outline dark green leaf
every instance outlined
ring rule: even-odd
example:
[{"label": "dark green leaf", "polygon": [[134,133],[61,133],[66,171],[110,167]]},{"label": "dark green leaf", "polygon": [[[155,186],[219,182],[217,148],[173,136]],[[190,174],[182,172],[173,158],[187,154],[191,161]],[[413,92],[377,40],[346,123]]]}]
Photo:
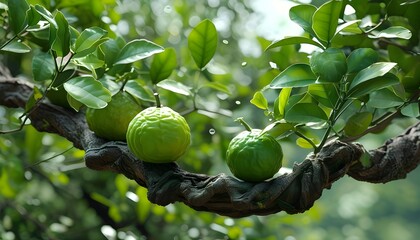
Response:
[{"label": "dark green leaf", "polygon": [[128,80],[123,89],[132,95],[144,101],[151,102],[155,102],[155,99],[152,92],[149,89],[145,88],[136,81],[134,80]]},{"label": "dark green leaf", "polygon": [[138,39],[130,42],[122,48],[116,60],[115,64],[127,64],[132,63],[151,56],[158,53],[162,52],[164,49],[160,46],[150,41],[143,39]]},{"label": "dark green leaf", "polygon": [[8,4],[9,16],[10,25],[15,34],[18,34],[26,27],[27,23],[26,15],[28,10],[30,9],[30,7],[26,0],[10,0],[6,3]]},{"label": "dark green leaf", "polygon": [[[34,26],[38,23],[41,18],[41,16],[36,10],[34,6],[30,6],[26,13],[26,17],[28,26]],[[29,28],[28,29],[29,31]]]},{"label": "dark green leaf", "polygon": [[11,52],[16,53],[26,53],[31,51],[31,48],[25,43],[19,40],[13,40],[1,49],[3,51]]},{"label": "dark green leaf", "polygon": [[407,0],[402,2],[401,1],[400,5],[407,5],[414,4],[420,2],[420,0]]},{"label": "dark green leaf", "polygon": [[334,108],[336,103],[338,99],[338,93],[336,87],[332,84],[313,84],[308,86],[308,92],[312,97],[323,105],[330,108]]},{"label": "dark green leaf", "polygon": [[287,111],[286,110],[285,119],[288,122],[302,123],[317,122],[322,122],[327,120],[328,118],[326,114],[317,104],[311,103],[297,103],[291,108]]},{"label": "dark green leaf", "polygon": [[40,5],[36,4],[35,7],[36,11],[50,23],[50,25],[56,29],[58,28],[58,26],[55,20],[53,15],[44,7]]},{"label": "dark green leaf", "polygon": [[215,54],[218,42],[218,35],[215,27],[213,23],[209,20],[205,19],[196,26],[191,32],[188,37],[188,47],[191,54],[198,68],[201,69],[205,67]]},{"label": "dark green leaf", "polygon": [[181,83],[174,80],[167,79],[158,83],[157,86],[159,87],[173,92],[176,93],[188,96],[193,94],[190,92],[191,88]]},{"label": "dark green leaf", "polygon": [[305,37],[295,36],[297,37],[287,37],[281,40],[274,42],[267,47],[266,50],[272,49],[277,47],[286,46],[284,45],[303,44],[308,44],[324,49],[324,47],[319,43],[309,38]]},{"label": "dark green leaf", "polygon": [[62,57],[66,56],[70,51],[70,36],[69,25],[65,17],[62,12],[58,11],[55,16],[55,21],[57,24],[58,28],[55,29],[50,27],[51,33],[50,32],[51,36],[50,42],[52,42],[51,46],[52,50],[56,51],[57,56]]},{"label": "dark green leaf", "polygon": [[312,56],[310,60],[310,65],[312,70],[315,74],[319,76],[318,82],[331,82],[338,83],[347,72],[347,66],[346,57],[343,51],[339,49],[333,48],[329,48],[323,52],[315,52]]},{"label": "dark green leaf", "polygon": [[289,18],[300,26],[307,32],[314,36],[315,36],[315,34],[312,28],[312,21],[313,15],[317,9],[316,8],[316,7],[312,5],[301,4],[291,8],[289,12]]},{"label": "dark green leaf", "polygon": [[336,0],[331,0],[319,7],[315,12],[313,16],[313,23],[312,27],[318,38],[323,41],[330,42],[334,36],[338,25],[338,21],[341,11],[342,5],[342,1]]},{"label": "dark green leaf", "polygon": [[357,98],[380,89],[393,85],[398,84],[400,83],[398,77],[393,74],[389,73],[387,73],[381,77],[377,77],[361,83],[351,89],[348,96],[350,98]]},{"label": "dark green leaf", "polygon": [[405,116],[412,117],[412,118],[416,118],[420,117],[420,103],[412,103],[406,106],[401,109],[401,113]]},{"label": "dark green leaf", "polygon": [[177,67],[177,61],[175,49],[171,48],[166,48],[163,52],[156,54],[153,58],[153,60],[150,69],[150,76],[153,83],[155,84],[169,77],[174,69]]},{"label": "dark green leaf", "polygon": [[368,106],[376,108],[389,108],[399,106],[403,104],[404,103],[403,99],[402,99],[396,95],[395,94],[394,92],[387,88],[385,88],[371,93],[369,99],[367,103]]},{"label": "dark green leaf", "polygon": [[369,37],[374,38],[392,38],[409,39],[413,36],[412,35],[411,31],[404,27],[400,26],[393,26],[378,32],[376,32],[371,35],[369,35]]},{"label": "dark green leaf", "polygon": [[48,53],[40,52],[39,52],[33,56],[32,65],[33,80],[38,81],[51,80],[53,75],[55,71],[55,65],[53,57]]},{"label": "dark green leaf", "polygon": [[111,67],[114,63],[118,55],[125,43],[123,45],[118,42],[118,40],[112,39],[106,39],[106,41],[102,43],[99,47],[101,52],[103,53],[104,59],[105,62],[107,66]]},{"label": "dark green leaf", "polygon": [[344,128],[344,134],[347,136],[357,136],[361,134],[367,130],[371,123],[373,118],[373,116],[371,112],[360,112],[351,116],[347,122]]},{"label": "dark green leaf", "polygon": [[373,64],[366,68],[360,71],[355,77],[351,83],[350,88],[350,90],[361,84],[374,78],[382,76],[387,73],[394,67],[396,66],[396,63],[388,62],[379,62]]},{"label": "dark green leaf", "polygon": [[283,71],[277,76],[272,81],[269,86],[273,89],[277,89],[287,87],[302,87],[307,86],[316,82],[317,77],[313,73],[309,65],[305,64],[295,64],[290,66]]},{"label": "dark green leaf", "polygon": [[108,103],[111,99],[111,95],[110,91],[103,87],[103,85],[92,77],[85,76],[83,77],[77,77],[70,80],[64,83],[64,87],[68,94],[76,100],[82,103],[90,108],[99,109],[106,107]]},{"label": "dark green leaf", "polygon": [[257,91],[254,95],[252,99],[250,101],[252,104],[261,109],[266,110],[268,109],[268,102],[267,100],[261,91]]},{"label": "dark green leaf", "polygon": [[348,72],[351,73],[357,72],[365,68],[366,68],[376,62],[379,58],[379,54],[374,50],[370,48],[359,48],[351,52],[347,59],[348,67]]}]

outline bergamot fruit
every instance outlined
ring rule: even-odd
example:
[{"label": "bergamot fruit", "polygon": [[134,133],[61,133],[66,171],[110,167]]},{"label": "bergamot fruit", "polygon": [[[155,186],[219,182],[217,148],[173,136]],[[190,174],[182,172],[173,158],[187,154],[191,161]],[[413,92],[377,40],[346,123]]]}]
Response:
[{"label": "bergamot fruit", "polygon": [[244,131],[240,133],[232,139],[228,147],[227,154],[227,165],[234,176],[242,180],[250,182],[258,182],[263,181],[272,177],[278,172],[282,165],[282,159],[283,155],[281,146],[274,137],[266,133],[262,133],[262,130],[257,129],[253,129],[249,131]]},{"label": "bergamot fruit", "polygon": [[111,100],[105,108],[101,109],[96,109],[88,108],[86,111],[86,119],[90,130],[91,130],[97,135],[103,138],[110,140],[116,140],[125,141],[128,125],[133,118],[143,109],[139,103],[128,93],[124,91],[121,91],[113,96]]},{"label": "bergamot fruit", "polygon": [[129,125],[127,133],[127,143],[130,150],[137,158],[146,162],[159,163],[166,163],[175,161],[181,157],[186,151],[190,144],[191,135],[189,126],[184,117],[175,111],[168,107],[149,107],[138,114],[133,118]]}]

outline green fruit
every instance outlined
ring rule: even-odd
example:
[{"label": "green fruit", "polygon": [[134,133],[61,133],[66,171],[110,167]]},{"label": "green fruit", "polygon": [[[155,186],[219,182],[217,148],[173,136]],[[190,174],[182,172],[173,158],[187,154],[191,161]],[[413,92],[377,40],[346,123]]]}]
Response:
[{"label": "green fruit", "polygon": [[129,125],[127,133],[127,143],[130,150],[137,158],[146,162],[159,163],[166,163],[175,161],[185,153],[190,144],[190,137],[191,139],[190,129],[185,119],[178,113],[168,107],[149,107],[138,114],[133,118]]},{"label": "green fruit", "polygon": [[283,153],[280,145],[275,138],[268,134],[261,134],[261,130],[257,129],[254,129],[250,131],[244,131],[242,132],[232,139],[228,147],[227,154],[227,164],[234,176],[242,180],[250,182],[258,182],[263,181],[272,177],[281,169]]},{"label": "green fruit", "polygon": [[97,135],[103,138],[110,140],[115,140],[126,141],[126,134],[129,122],[143,109],[139,104],[128,92],[121,91],[114,95],[111,100],[105,108],[101,109],[96,109],[88,108],[86,112],[86,119],[90,130],[92,130]]}]

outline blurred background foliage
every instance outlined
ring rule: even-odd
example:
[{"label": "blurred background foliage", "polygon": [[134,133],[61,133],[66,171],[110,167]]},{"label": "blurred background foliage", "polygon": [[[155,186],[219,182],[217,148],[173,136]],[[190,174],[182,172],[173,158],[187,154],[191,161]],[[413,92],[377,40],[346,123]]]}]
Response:
[{"label": "blurred background foliage", "polygon": [[[28,124],[18,133],[0,136],[0,239],[226,239],[346,239],[350,240],[363,239],[416,239],[420,234],[420,210],[419,169],[410,173],[406,179],[383,185],[366,184],[344,177],[325,192],[312,209],[300,215],[277,214],[234,219],[204,212],[197,212],[182,204],[176,203],[165,207],[154,205],[147,200],[147,191],[121,175],[107,172],[96,172],[86,168],[83,161],[84,152],[76,149],[67,140],[55,135],[38,132]],[[187,37],[192,28],[203,19],[212,19],[220,36],[216,55],[203,73],[204,81],[219,83],[224,90],[217,92],[207,89],[200,90],[207,109],[213,109],[221,114],[195,112],[188,114],[187,119],[193,131],[193,145],[179,163],[186,170],[207,174],[230,173],[223,160],[228,142],[233,135],[243,129],[233,120],[242,115],[254,128],[262,128],[270,122],[262,111],[249,103],[255,91],[266,85],[282,70],[293,63],[307,61],[307,52],[312,50],[289,46],[266,52],[263,51],[272,41],[287,36],[301,34],[300,29],[288,19],[288,9],[299,2],[276,0],[239,1],[235,0],[224,1],[164,0],[147,1],[139,0],[29,0],[29,4],[41,4],[51,11],[58,9],[64,13],[71,25],[81,30],[95,25],[108,30],[109,36],[121,36],[128,40],[142,37],[155,42],[166,48],[173,47],[177,52],[178,69],[169,77],[190,86],[197,70],[187,49]],[[387,139],[400,133],[414,121],[397,119],[392,126],[379,134],[370,134],[359,140],[369,149],[379,146]],[[31,80],[31,55],[0,55],[1,61],[9,67],[14,75]],[[285,154],[284,165],[289,168],[304,158],[309,152],[296,147],[295,138],[291,137],[281,141]],[[5,130],[17,127],[22,110],[0,108],[0,129]],[[162,101],[180,112],[188,110],[189,101],[184,97],[161,89]],[[370,1],[368,9],[357,9],[356,14],[378,16],[389,1]],[[395,12],[408,10],[398,4],[394,2]],[[316,0],[311,3],[318,6],[326,1]],[[147,67],[151,63],[146,60],[143,64]],[[412,8],[420,7],[417,2]]]}]

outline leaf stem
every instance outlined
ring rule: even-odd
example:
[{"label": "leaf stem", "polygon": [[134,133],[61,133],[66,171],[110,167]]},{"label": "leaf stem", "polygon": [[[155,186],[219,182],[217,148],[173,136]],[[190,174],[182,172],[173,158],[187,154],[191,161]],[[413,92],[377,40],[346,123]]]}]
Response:
[{"label": "leaf stem", "polygon": [[152,95],[154,95],[156,103],[156,107],[159,108],[161,107],[161,101],[160,103],[159,93],[156,92]]},{"label": "leaf stem", "polygon": [[252,128],[244,121],[243,117],[240,117],[235,120],[236,121],[237,121],[241,123],[245,128],[247,131],[252,131]]}]

